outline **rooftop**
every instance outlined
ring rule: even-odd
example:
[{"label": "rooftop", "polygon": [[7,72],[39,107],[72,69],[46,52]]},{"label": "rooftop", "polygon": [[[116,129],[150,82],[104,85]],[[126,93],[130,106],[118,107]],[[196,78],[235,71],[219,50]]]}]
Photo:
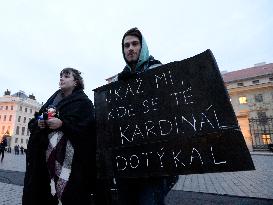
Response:
[{"label": "rooftop", "polygon": [[25,93],[24,91],[21,91],[17,92],[11,95],[14,97],[18,97],[23,99],[27,99],[28,97]]},{"label": "rooftop", "polygon": [[255,64],[255,66],[253,67],[248,68],[240,70],[224,73],[222,75],[224,82],[229,82],[242,80],[256,77],[261,76],[269,75],[272,74],[273,76],[273,63],[269,63],[271,64]]}]

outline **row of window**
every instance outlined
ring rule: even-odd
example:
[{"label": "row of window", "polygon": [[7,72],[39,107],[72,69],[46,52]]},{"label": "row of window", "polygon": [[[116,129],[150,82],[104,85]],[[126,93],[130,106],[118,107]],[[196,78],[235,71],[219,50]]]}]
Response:
[{"label": "row of window", "polygon": [[272,142],[270,134],[262,134],[260,137],[260,134],[256,133],[255,132],[255,136],[254,134],[256,144],[263,144],[268,145],[266,144],[271,144]]},{"label": "row of window", "polygon": [[[255,97],[254,98],[255,102],[263,102],[263,94],[257,94],[253,96]],[[247,97],[246,96],[242,96],[240,97],[239,98],[239,104],[246,104],[247,102]],[[272,97],[273,99],[273,94]]]},{"label": "row of window", "polygon": [[[1,133],[4,134],[8,134],[12,133],[10,132],[11,128],[10,126],[4,127],[6,126],[2,126]],[[26,127],[22,127],[21,130],[21,135],[24,135],[29,136],[30,132],[29,131]],[[20,128],[18,125],[16,128],[16,135],[20,135]]]},{"label": "row of window", "polygon": [[[27,113],[29,110],[29,113],[32,113],[34,111],[30,108],[25,107],[24,111]],[[9,106],[0,106],[0,110],[9,110]],[[23,107],[21,105],[19,108],[19,111],[23,111]],[[15,108],[12,106],[10,106],[10,110],[13,110]]]},{"label": "row of window", "polygon": [[[3,119],[1,115],[0,114],[0,121],[3,120],[3,121],[7,121],[7,115],[3,115]],[[12,121],[12,115],[9,115],[9,117],[8,121]]]},{"label": "row of window", "polygon": [[[0,106],[0,110],[5,110],[3,109],[8,110],[9,106]],[[10,106],[10,110],[13,110],[13,106]]]},{"label": "row of window", "polygon": [[[21,118],[23,117],[19,116],[18,117],[18,122],[21,122]],[[23,118],[23,123],[26,123],[26,117]],[[29,118],[29,122],[31,119],[32,118]]]},{"label": "row of window", "polygon": [[[26,113],[28,112],[28,108],[26,106],[24,110]],[[19,111],[23,111],[23,109],[21,105],[19,108]],[[32,113],[32,109],[30,107],[29,109],[29,113]]]},{"label": "row of window", "polygon": [[[24,143],[24,139],[21,138],[20,141],[21,145],[22,144]],[[15,144],[18,144],[18,140],[20,139],[16,138],[15,139]],[[26,139],[26,144],[28,144],[28,139]]]},{"label": "row of window", "polygon": [[[254,80],[253,79],[252,84],[258,84],[261,82],[258,80]],[[244,86],[244,83],[243,82],[239,82],[238,81],[237,86]],[[269,77],[269,81],[273,81],[273,77]]]},{"label": "row of window", "polygon": [[[0,122],[1,120],[6,121],[7,121],[7,115],[3,115],[3,120],[2,117],[0,114]],[[8,120],[8,121],[12,121],[12,115],[9,115]],[[25,123],[26,123],[27,118],[25,117],[24,117],[22,122]],[[18,117],[18,122],[21,122],[21,118],[23,117],[19,116]],[[29,118],[29,122],[31,119],[32,118]]]},{"label": "row of window", "polygon": [[[22,127],[21,130],[21,135],[25,135],[26,132],[26,136],[29,136],[29,130],[24,127]],[[20,128],[18,125],[16,128],[16,135],[20,135]]]}]

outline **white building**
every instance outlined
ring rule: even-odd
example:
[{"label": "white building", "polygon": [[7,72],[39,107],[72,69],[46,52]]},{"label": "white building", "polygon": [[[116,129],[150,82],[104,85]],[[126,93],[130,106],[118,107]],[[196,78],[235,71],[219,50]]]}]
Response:
[{"label": "white building", "polygon": [[27,96],[22,90],[10,96],[10,91],[6,90],[4,96],[0,97],[0,140],[4,135],[8,137],[8,143],[12,148],[16,145],[22,146],[26,149],[29,137],[28,123],[30,119],[34,117],[34,113],[40,109],[41,105],[35,100],[35,96],[31,95]]},{"label": "white building", "polygon": [[254,150],[268,149],[268,144],[273,143],[273,63],[270,64],[260,63],[252,67],[222,74],[225,83],[231,99],[231,101],[239,123],[249,149]]}]

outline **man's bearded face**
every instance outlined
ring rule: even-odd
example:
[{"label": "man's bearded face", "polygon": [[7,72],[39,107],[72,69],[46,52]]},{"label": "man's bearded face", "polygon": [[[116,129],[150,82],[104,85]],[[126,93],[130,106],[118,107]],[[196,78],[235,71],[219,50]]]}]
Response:
[{"label": "man's bearded face", "polygon": [[125,37],[123,43],[123,49],[125,58],[128,64],[129,63],[137,63],[137,62],[139,58],[141,47],[140,40],[135,36],[129,35]]}]

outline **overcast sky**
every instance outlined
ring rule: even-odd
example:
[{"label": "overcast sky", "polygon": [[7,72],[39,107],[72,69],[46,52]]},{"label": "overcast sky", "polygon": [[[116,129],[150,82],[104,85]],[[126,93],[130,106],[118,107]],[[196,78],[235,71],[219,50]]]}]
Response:
[{"label": "overcast sky", "polygon": [[75,67],[82,72],[88,96],[93,100],[92,88],[93,89],[106,83],[105,79],[121,71],[125,65],[121,52],[121,39],[125,31],[133,27],[138,27],[142,32],[148,44],[150,52],[154,57],[164,63],[180,60],[193,56],[207,49],[211,49],[218,63],[220,70],[231,71],[250,67],[259,62],[273,63],[273,0],[267,0],[191,0],[151,0],[141,0],[135,1],[123,0],[73,0],[0,0],[0,97],[7,88],[13,93],[23,89],[27,95],[33,93],[39,102],[45,102],[58,87],[59,73],[64,67]]}]

